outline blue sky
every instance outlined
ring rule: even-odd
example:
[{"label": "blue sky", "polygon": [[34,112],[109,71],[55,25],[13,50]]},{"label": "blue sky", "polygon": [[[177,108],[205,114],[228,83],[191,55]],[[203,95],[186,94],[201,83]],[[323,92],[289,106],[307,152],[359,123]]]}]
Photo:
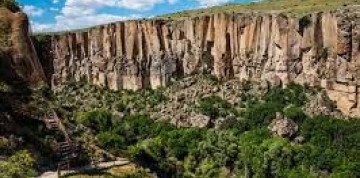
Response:
[{"label": "blue sky", "polygon": [[138,18],[147,18],[156,15],[169,13],[189,9],[225,4],[225,3],[246,2],[255,1],[253,0],[16,0],[23,5],[25,11],[30,17],[32,25],[33,31],[39,32],[52,31],[59,31],[80,28],[117,21]]}]

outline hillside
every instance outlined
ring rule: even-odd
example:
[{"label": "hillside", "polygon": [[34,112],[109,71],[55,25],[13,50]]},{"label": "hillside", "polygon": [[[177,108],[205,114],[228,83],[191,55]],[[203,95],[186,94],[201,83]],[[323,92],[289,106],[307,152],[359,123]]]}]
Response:
[{"label": "hillside", "polygon": [[[220,13],[262,13],[268,14],[275,13],[273,14],[283,13],[287,14],[291,16],[296,16],[300,17],[311,13],[328,11],[335,10],[345,9],[350,10],[354,10],[359,9],[360,4],[360,0],[274,0],[270,1],[262,1],[247,3],[233,3],[226,5],[203,8],[182,11],[169,14],[158,15],[149,19],[140,19],[143,20],[151,20],[155,19],[168,20],[184,20],[184,19]],[[88,31],[91,27],[84,29],[79,29],[67,31],[53,32],[44,32],[38,33],[35,35],[53,35],[60,34],[68,32],[84,32]]]},{"label": "hillside", "polygon": [[296,16],[300,16],[311,13],[323,11],[327,11],[343,9],[358,9],[360,5],[360,0],[274,0],[272,1],[264,1],[248,3],[229,4],[224,6],[219,6],[201,9],[190,10],[181,12],[177,12],[172,14],[161,15],[154,18],[158,19],[171,20],[176,20],[194,17],[213,14],[220,13],[277,13],[281,13],[290,14]]}]

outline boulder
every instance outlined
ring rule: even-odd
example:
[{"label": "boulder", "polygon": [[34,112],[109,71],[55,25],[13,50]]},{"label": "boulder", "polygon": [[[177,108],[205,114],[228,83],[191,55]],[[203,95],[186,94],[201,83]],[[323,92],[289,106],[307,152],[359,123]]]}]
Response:
[{"label": "boulder", "polygon": [[299,136],[295,138],[294,138],[293,142],[296,144],[303,144],[305,142],[305,138],[303,136]]},{"label": "boulder", "polygon": [[278,117],[272,121],[272,122],[268,127],[273,134],[282,137],[286,138],[284,137],[290,138],[294,136],[298,131],[298,126],[293,120],[285,118],[279,117]]},{"label": "boulder", "polygon": [[205,128],[209,126],[211,120],[209,116],[204,115],[200,114],[197,114],[197,115],[190,117],[189,120],[190,124],[192,127]]}]

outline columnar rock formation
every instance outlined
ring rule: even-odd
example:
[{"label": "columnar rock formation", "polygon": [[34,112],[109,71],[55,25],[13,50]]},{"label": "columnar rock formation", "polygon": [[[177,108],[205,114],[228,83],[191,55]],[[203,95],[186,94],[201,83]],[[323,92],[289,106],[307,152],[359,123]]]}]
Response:
[{"label": "columnar rock formation", "polygon": [[209,71],[222,80],[233,79],[262,81],[267,83],[285,85],[290,82],[320,86],[326,89],[330,97],[337,102],[340,109],[347,114],[360,115],[360,86],[360,74],[358,70],[360,63],[360,15],[354,12],[327,12],[325,13],[314,13],[302,18],[296,18],[281,14],[258,15],[254,14],[219,14],[197,17],[180,21],[169,21],[157,20],[121,22],[92,28],[87,32],[67,33],[53,37],[52,44],[54,59],[55,74],[52,81],[54,86],[69,80],[85,80],[94,84],[106,86],[114,90],[123,89],[139,89],[148,87],[155,88],[167,85],[172,77],[182,76],[200,71]]},{"label": "columnar rock formation", "polygon": [[42,67],[37,56],[36,51],[33,45],[29,35],[29,22],[27,16],[21,12],[13,13],[7,9],[3,8],[0,8],[0,77],[9,81],[10,82],[26,82],[30,84],[35,84],[41,82],[45,80],[45,76],[43,72]]}]

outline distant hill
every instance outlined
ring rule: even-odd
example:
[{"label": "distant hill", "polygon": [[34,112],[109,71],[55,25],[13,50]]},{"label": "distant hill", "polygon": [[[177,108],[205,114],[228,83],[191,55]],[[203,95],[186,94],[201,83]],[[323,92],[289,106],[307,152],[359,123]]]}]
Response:
[{"label": "distant hill", "polygon": [[236,3],[220,6],[211,7],[202,9],[190,10],[157,16],[156,18],[172,20],[175,20],[197,16],[222,12],[228,12],[247,13],[251,12],[266,13],[290,13],[296,15],[301,15],[313,12],[320,11],[325,11],[343,8],[359,8],[360,0],[272,0],[270,1],[266,1],[246,3]]}]

